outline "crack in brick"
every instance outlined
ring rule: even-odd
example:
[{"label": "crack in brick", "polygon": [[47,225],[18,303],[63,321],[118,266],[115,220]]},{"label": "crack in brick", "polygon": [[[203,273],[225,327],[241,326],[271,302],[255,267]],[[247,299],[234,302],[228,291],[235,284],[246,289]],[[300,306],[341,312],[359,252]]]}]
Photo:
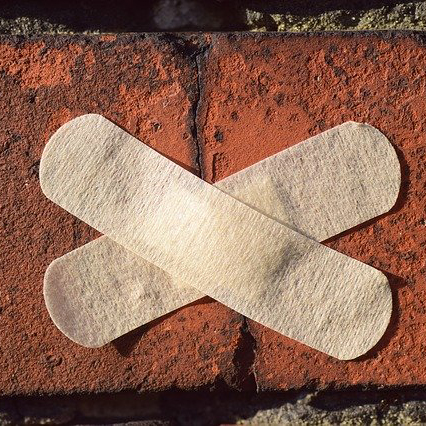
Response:
[{"label": "crack in brick", "polygon": [[246,317],[243,317],[240,329],[240,337],[237,348],[235,351],[233,359],[233,363],[237,371],[236,374],[236,380],[235,387],[243,391],[258,391],[258,385],[254,365],[256,354],[256,340],[250,330],[250,326]]},{"label": "crack in brick", "polygon": [[200,141],[200,137],[198,129],[198,120],[201,103],[202,93],[202,86],[203,88],[201,73],[202,63],[203,57],[208,50],[209,46],[204,37],[198,35],[194,37],[190,35],[180,34],[166,33],[160,36],[165,41],[173,46],[176,51],[184,57],[192,61],[194,69],[196,75],[195,82],[191,91],[192,97],[191,102],[189,127],[194,145],[194,149],[195,153],[194,158],[195,167],[197,176],[203,179],[204,175],[202,164],[202,151]]},{"label": "crack in brick", "polygon": [[191,129],[196,151],[195,158],[195,165],[199,176],[202,180],[204,176],[203,169],[201,163],[201,150],[198,132],[198,126],[197,124],[199,108],[200,108],[201,94],[201,78],[200,74],[201,60],[200,56],[204,52],[196,52],[195,56],[196,78],[196,90],[195,99],[192,106],[192,124]]},{"label": "crack in brick", "polygon": [[201,107],[202,89],[203,84],[202,83],[201,71],[202,63],[202,57],[206,54],[207,50],[207,46],[201,46],[193,55],[196,71],[196,90],[195,99],[193,103],[192,118],[192,134],[196,150],[195,160],[195,164],[198,171],[198,174],[201,179],[204,179],[204,171],[202,165],[202,151],[199,138],[198,126],[198,122],[199,112]]}]

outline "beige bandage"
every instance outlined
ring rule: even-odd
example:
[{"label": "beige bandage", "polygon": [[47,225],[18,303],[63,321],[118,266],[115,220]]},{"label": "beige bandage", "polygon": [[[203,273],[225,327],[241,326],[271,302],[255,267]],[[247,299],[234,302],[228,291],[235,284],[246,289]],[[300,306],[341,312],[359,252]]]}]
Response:
[{"label": "beige bandage", "polygon": [[[336,127],[262,161],[215,184],[217,188],[282,222],[319,241],[332,236],[389,210],[397,197],[400,178],[395,152],[385,137],[373,127],[350,122]],[[204,295],[194,288],[174,281],[171,276],[142,258],[130,252],[106,237],[102,237],[55,260],[46,271],[44,290],[46,304],[53,321],[62,332],[75,342],[88,347],[99,347],[137,327],[196,300]],[[304,158],[300,158],[300,146],[304,147]],[[373,177],[378,177],[374,185],[370,185]],[[378,172],[369,166],[373,161]],[[303,191],[298,190],[302,181]],[[315,218],[314,210],[320,210]],[[323,194],[320,201],[317,193]],[[308,175],[314,170],[315,176]]]},{"label": "beige bandage", "polygon": [[[179,287],[179,282],[187,282],[246,315],[297,340],[342,359],[352,358],[365,352],[380,338],[388,322],[391,309],[391,298],[386,278],[379,272],[316,243],[239,203],[180,168],[101,117],[91,115],[81,117],[65,125],[53,136],[44,153],[41,166],[41,181],[44,192],[53,200],[109,236],[175,276],[171,288]],[[375,188],[377,177],[380,185],[372,192],[362,186],[352,188],[352,192],[363,191],[366,195],[377,192],[379,207],[374,203],[378,215],[390,208],[395,200],[399,185],[399,167],[394,152],[388,143],[377,142],[375,156],[370,151],[373,140],[366,138],[369,142],[347,155],[347,165],[357,166],[360,158],[364,158],[362,173],[370,177],[364,182]],[[274,156],[240,173],[232,186],[249,188],[245,199],[240,188],[234,195],[274,217],[274,204],[282,199],[270,170],[279,170],[279,163],[273,168],[265,166]],[[314,168],[300,176],[306,180],[310,173],[318,180],[318,166],[325,165],[324,156],[333,158],[337,166],[342,159],[336,151],[341,140],[337,127],[334,137],[324,139],[330,143],[320,156],[308,149],[314,138],[295,147],[294,163],[312,161]],[[126,262],[134,264],[133,257],[104,238],[96,250],[107,255],[96,258],[107,259],[113,246]],[[340,228],[327,214],[327,221],[319,226],[318,235],[323,236]],[[52,268],[50,276],[59,280],[74,278],[67,268]],[[286,214],[286,197],[279,205],[283,213],[278,218],[295,227],[290,219],[297,209]],[[144,292],[137,290],[129,297],[139,301],[139,309],[143,309]],[[376,140],[379,133],[370,127],[350,123],[348,129],[356,134],[356,127],[373,131]],[[171,281],[163,275],[143,270],[143,274],[165,282]],[[315,220],[307,221],[306,234],[315,237]],[[260,167],[258,174],[262,191],[253,191],[256,179],[255,166]],[[318,191],[325,190],[327,182],[334,182],[331,175],[318,184]],[[91,265],[90,245],[77,251],[89,253],[87,263]],[[60,294],[51,291],[51,296],[59,307]],[[263,199],[276,201],[256,204],[260,194],[266,194]],[[132,275],[127,282],[139,283],[141,278]],[[111,282],[115,274],[100,274]],[[178,293],[183,294],[187,286],[181,285]],[[294,189],[303,194],[303,185]],[[85,158],[84,164],[78,164],[79,158]],[[318,193],[317,204],[323,199]],[[323,204],[330,211],[330,204]],[[117,286],[121,289],[121,279]]]}]

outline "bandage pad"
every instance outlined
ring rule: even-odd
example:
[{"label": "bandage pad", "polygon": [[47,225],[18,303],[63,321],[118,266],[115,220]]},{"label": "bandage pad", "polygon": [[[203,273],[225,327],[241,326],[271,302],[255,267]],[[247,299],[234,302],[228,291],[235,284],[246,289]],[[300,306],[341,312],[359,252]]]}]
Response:
[{"label": "bandage pad", "polygon": [[[47,145],[41,161],[40,173],[42,189],[49,198],[125,247],[163,269],[180,282],[188,283],[241,313],[296,340],[341,359],[351,359],[364,353],[376,343],[387,326],[391,311],[391,294],[385,276],[377,270],[329,249],[246,206],[174,164],[100,116],[88,115],[76,119],[59,129]],[[368,168],[377,169],[374,159],[367,160]]]},{"label": "bandage pad", "polygon": [[[282,222],[319,241],[332,236],[389,210],[394,203],[398,193],[400,176],[396,154],[384,135],[371,126],[349,122],[336,127],[262,161],[215,184],[217,188]],[[139,326],[199,299],[204,295],[192,287],[173,279],[170,275],[119,245],[106,237],[102,237],[55,260],[46,271],[44,289],[46,305],[53,321],[62,332],[75,342],[88,347],[99,347]],[[366,157],[370,163],[374,159],[377,171],[367,166]],[[304,146],[304,158],[300,158],[300,146]],[[319,201],[317,193],[321,190],[324,195]],[[316,170],[316,176],[308,176],[312,170]],[[300,181],[304,191],[297,190]],[[370,185],[375,176],[375,185]],[[319,210],[314,221],[314,212]],[[323,208],[317,208],[320,201]]]}]

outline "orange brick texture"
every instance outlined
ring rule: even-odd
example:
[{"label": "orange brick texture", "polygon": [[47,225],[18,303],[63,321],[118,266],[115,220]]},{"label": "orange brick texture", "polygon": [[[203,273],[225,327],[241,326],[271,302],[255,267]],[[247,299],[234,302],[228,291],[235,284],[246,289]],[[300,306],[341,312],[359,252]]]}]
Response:
[{"label": "orange brick texture", "polygon": [[[239,389],[280,390],[297,388],[426,384],[426,371],[423,353],[426,343],[426,211],[425,166],[426,152],[426,48],[422,38],[415,34],[342,34],[294,35],[220,34],[191,36],[145,35],[14,38],[0,38],[0,175],[2,191],[0,237],[0,394],[18,394],[117,391],[125,389],[144,391],[222,387]],[[37,172],[42,149],[52,133],[69,119],[90,111],[102,114],[160,152],[210,182],[217,181],[291,145],[347,120],[366,122],[380,129],[396,147],[402,165],[403,183],[399,199],[392,212],[326,242],[328,246],[382,270],[388,276],[393,290],[395,311],[386,335],[368,354],[354,361],[339,361],[297,343],[245,318],[208,297],[139,329],[100,349],[84,349],[65,338],[53,325],[44,306],[42,291],[43,272],[53,259],[97,237],[98,233],[47,200],[40,191]]]}]

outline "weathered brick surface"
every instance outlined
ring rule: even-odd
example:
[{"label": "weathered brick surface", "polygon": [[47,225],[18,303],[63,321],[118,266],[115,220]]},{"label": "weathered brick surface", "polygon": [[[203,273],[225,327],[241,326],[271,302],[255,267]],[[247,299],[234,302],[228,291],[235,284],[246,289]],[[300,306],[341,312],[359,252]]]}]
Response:
[{"label": "weathered brick surface", "polygon": [[424,352],[426,345],[426,270],[425,266],[426,224],[425,158],[426,154],[426,49],[419,35],[355,34],[334,35],[247,35],[215,36],[203,68],[204,94],[203,107],[199,117],[199,134],[203,136],[203,165],[207,180],[218,180],[284,148],[347,120],[367,122],[381,130],[396,147],[401,161],[403,176],[402,190],[397,204],[391,213],[327,242],[328,246],[382,270],[389,278],[394,297],[394,315],[384,338],[365,356],[350,362],[338,361],[295,342],[251,321],[249,325],[257,344],[254,368],[260,389],[284,389],[306,386],[353,385],[357,384],[394,385],[426,383]]},{"label": "weathered brick surface", "polygon": [[[425,259],[426,227],[424,171],[426,154],[426,49],[419,35],[359,34],[323,35],[239,35],[217,34],[197,37],[200,46],[206,48],[195,55],[190,41],[168,36],[72,37],[25,39],[0,38],[0,161],[2,185],[0,239],[0,392],[4,394],[46,392],[113,391],[122,389],[157,390],[175,387],[187,389],[223,384],[255,386],[249,379],[252,346],[256,345],[253,368],[259,389],[283,389],[311,386],[426,384],[424,360],[426,311]],[[40,191],[37,173],[40,156],[47,139],[61,124],[80,114],[90,112],[103,114],[151,146],[196,173],[200,172],[207,181],[216,181],[297,142],[347,120],[366,121],[385,133],[398,150],[403,172],[403,188],[397,204],[391,213],[328,241],[327,245],[386,272],[393,289],[395,313],[385,337],[370,353],[352,362],[336,361],[248,320],[252,341],[241,316],[208,298],[139,329],[101,349],[84,349],[65,338],[50,321],[42,298],[42,278],[47,265],[55,258],[96,237],[97,233],[48,201]]]},{"label": "weathered brick surface", "polygon": [[71,342],[54,327],[45,308],[42,293],[42,280],[45,269],[53,259],[95,238],[98,234],[46,199],[41,192],[38,179],[38,165],[42,150],[47,140],[58,127],[77,115],[92,112],[103,114],[170,158],[196,172],[197,149],[193,139],[193,106],[197,99],[197,74],[194,62],[181,53],[182,47],[159,36],[124,36],[120,37],[70,37],[27,39],[0,38],[0,165],[1,169],[0,286],[0,394],[48,392],[93,391],[114,391],[126,388],[149,390],[177,387],[186,389],[224,381],[231,384],[236,380],[233,359],[240,336],[241,316],[207,298],[162,320],[138,330],[101,349],[85,349]]}]

